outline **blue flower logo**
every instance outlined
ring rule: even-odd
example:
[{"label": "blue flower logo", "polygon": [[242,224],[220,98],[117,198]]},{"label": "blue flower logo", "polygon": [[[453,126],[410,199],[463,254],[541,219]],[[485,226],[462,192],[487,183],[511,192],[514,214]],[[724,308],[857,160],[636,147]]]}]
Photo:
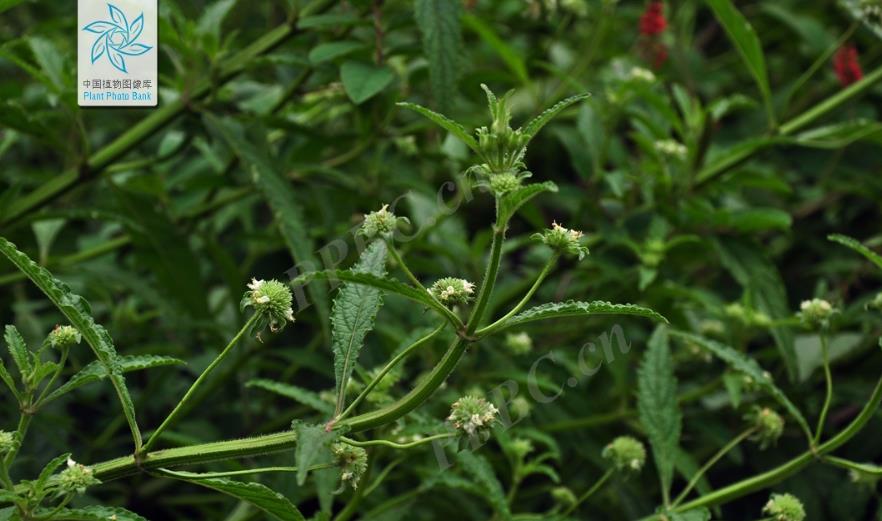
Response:
[{"label": "blue flower logo", "polygon": [[143,11],[130,25],[123,11],[108,2],[110,21],[105,20],[95,21],[85,26],[82,30],[99,35],[93,44],[91,50],[91,60],[93,64],[103,56],[107,56],[110,63],[118,70],[124,73],[128,73],[126,63],[125,56],[139,56],[149,51],[153,47],[137,42],[144,28],[144,20]]}]

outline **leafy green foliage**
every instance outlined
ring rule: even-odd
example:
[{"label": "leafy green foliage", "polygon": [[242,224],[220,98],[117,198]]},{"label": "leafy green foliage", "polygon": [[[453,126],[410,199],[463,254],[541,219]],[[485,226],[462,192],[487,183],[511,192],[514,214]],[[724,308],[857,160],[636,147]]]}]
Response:
[{"label": "leafy green foliage", "polygon": [[414,5],[414,16],[421,33],[424,53],[429,61],[432,93],[438,107],[442,111],[448,110],[456,94],[456,84],[459,76],[462,47],[461,27],[460,20],[462,8],[460,2],[449,2],[441,0],[415,0]]},{"label": "leafy green foliage", "polygon": [[188,479],[187,481],[225,494],[250,504],[280,521],[305,521],[304,517],[292,502],[283,495],[270,489],[263,484],[252,482],[244,482],[223,478],[205,478],[203,479]]},{"label": "leafy green foliage", "polygon": [[511,327],[525,323],[553,318],[572,317],[585,317],[597,315],[628,315],[644,317],[659,321],[666,322],[666,318],[647,308],[630,304],[616,304],[600,301],[590,302],[568,301],[569,302],[547,303],[531,308],[514,316],[505,323],[505,327]]},{"label": "leafy green foliage", "polygon": [[328,429],[323,425],[311,425],[301,421],[295,421],[293,428],[297,438],[297,446],[295,456],[297,467],[297,485],[303,485],[310,471],[310,467],[317,464],[326,463],[331,459],[329,444],[336,438],[336,434]]},{"label": "leafy green foliage", "polygon": [[642,360],[638,375],[638,409],[640,421],[650,442],[664,497],[667,498],[672,483],[675,459],[682,427],[682,415],[677,402],[677,380],[674,374],[674,366],[668,339],[668,328],[659,325],[648,342],[648,348]]},{"label": "leafy green foliage", "polygon": [[334,405],[320,398],[317,393],[306,389],[292,385],[265,379],[256,379],[248,382],[246,386],[258,388],[281,395],[308,406],[328,416],[334,415]]}]

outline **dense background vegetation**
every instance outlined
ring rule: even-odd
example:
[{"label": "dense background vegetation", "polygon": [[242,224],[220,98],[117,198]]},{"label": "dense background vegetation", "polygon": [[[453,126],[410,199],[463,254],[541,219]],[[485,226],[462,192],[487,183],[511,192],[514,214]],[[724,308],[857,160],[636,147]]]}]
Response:
[{"label": "dense background vegetation", "polygon": [[[835,232],[853,236],[872,248],[881,243],[882,155],[879,19],[853,17],[861,2],[735,2],[757,33],[761,49],[737,19],[725,28],[728,1],[667,1],[664,31],[645,28],[645,2],[628,0],[320,2],[298,20],[298,0],[267,2],[161,0],[160,106],[157,110],[80,109],[76,106],[76,10],[72,2],[0,1],[0,233],[84,297],[123,355],[163,355],[187,362],[126,375],[141,427],[153,429],[246,319],[238,304],[250,277],[287,279],[294,265],[348,268],[357,258],[360,216],[388,202],[420,232],[401,246],[411,268],[426,282],[450,275],[480,282],[489,245],[494,199],[461,175],[474,159],[462,143],[394,103],[405,100],[421,103],[473,127],[488,124],[481,82],[501,93],[510,88],[516,125],[567,95],[589,91],[593,97],[566,110],[531,143],[526,160],[533,181],[555,181],[560,192],[536,197],[510,224],[510,243],[491,308],[501,311],[519,298],[545,260],[545,250],[528,238],[554,221],[585,231],[591,254],[584,262],[564,261],[533,301],[577,299],[640,303],[666,316],[675,328],[713,338],[755,359],[814,425],[825,396],[819,336],[793,318],[802,300],[821,296],[839,308],[830,332],[835,394],[826,433],[839,432],[864,405],[880,373],[880,311],[867,306],[880,290],[880,272],[866,259],[826,238]],[[430,445],[405,451],[371,448],[371,467],[358,492],[344,491],[323,507],[345,519],[479,519],[560,509],[568,488],[579,496],[605,471],[601,450],[616,435],[647,436],[637,413],[638,367],[655,324],[627,317],[544,321],[526,327],[533,349],[515,355],[502,337],[473,345],[444,387],[406,420],[367,435],[387,439],[428,432],[446,418],[451,403],[466,392],[485,393],[511,379],[522,389],[515,427],[500,431],[466,463],[441,470]],[[313,282],[295,324],[279,334],[247,339],[200,392],[190,414],[164,436],[163,446],[186,445],[286,430],[293,419],[326,420],[321,394],[335,389],[328,319],[335,291]],[[683,428],[673,460],[675,494],[705,461],[743,429],[750,406],[776,403],[694,343],[671,340]],[[131,440],[111,386],[103,380],[55,400],[37,415],[12,473],[18,478],[34,477],[50,458],[68,451],[86,465],[131,453]],[[76,503],[123,506],[149,519],[263,519],[257,509],[206,489],[143,473],[94,486]],[[771,486],[802,498],[810,520],[878,519],[882,514],[875,478],[853,483],[842,468],[815,464]],[[390,294],[362,353],[355,380],[362,382],[397,349],[437,325],[434,315]],[[36,346],[63,317],[11,263],[0,257],[0,317]],[[642,473],[616,478],[575,512],[579,519],[634,519],[651,514],[662,498],[652,457]],[[806,450],[798,424],[789,417],[782,439],[767,450],[746,441],[724,457],[698,484],[698,496],[771,468]],[[362,411],[404,394],[441,358],[443,340],[424,348]],[[620,334],[631,347],[576,384],[580,348]],[[877,416],[837,454],[862,463],[882,458],[882,423]],[[311,482],[301,488],[289,473],[250,477],[290,496],[307,517],[321,509]],[[713,519],[756,519],[769,496],[768,488],[726,501]],[[865,79],[846,88],[832,63],[843,43],[855,47]],[[294,465],[292,452],[215,464],[189,470],[231,470],[264,465]],[[540,389],[559,398],[539,405],[524,391],[536,361]],[[14,431],[18,404],[1,394],[0,428]],[[71,352],[67,376],[94,360],[82,345]],[[518,440],[530,440],[534,448],[522,459]],[[297,386],[272,393],[266,380]]]}]

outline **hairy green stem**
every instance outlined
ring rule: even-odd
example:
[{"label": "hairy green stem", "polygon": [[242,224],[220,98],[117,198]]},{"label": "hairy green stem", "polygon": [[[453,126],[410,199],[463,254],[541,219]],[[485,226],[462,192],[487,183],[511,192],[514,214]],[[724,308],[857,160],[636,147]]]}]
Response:
[{"label": "hairy green stem", "polygon": [[519,312],[529,301],[538,289],[547,276],[556,264],[559,255],[555,252],[545,265],[538,275],[535,281],[521,300],[505,315],[493,323],[476,331],[476,335],[483,336],[492,333],[504,325],[506,321]]},{"label": "hairy green stem", "polygon": [[673,510],[677,512],[684,512],[692,509],[717,505],[745,495],[757,490],[773,485],[798,472],[808,465],[817,458],[835,450],[855,436],[867,423],[874,415],[882,399],[882,379],[880,379],[864,407],[851,423],[843,430],[825,442],[816,447],[814,451],[809,450],[775,468],[706,494],[694,500],[681,505]]},{"label": "hairy green stem", "polygon": [[348,407],[335,419],[338,421],[348,416],[370,393],[389,372],[400,362],[414,351],[437,335],[445,327],[446,321],[431,332],[416,341],[390,360]]},{"label": "hairy green stem", "polygon": [[597,482],[578,498],[576,502],[566,509],[562,515],[565,518],[575,510],[580,505],[601,488],[613,475],[613,470],[611,469],[606,471],[603,475]]},{"label": "hairy green stem", "polygon": [[256,312],[245,324],[223,350],[206,368],[198,377],[175,407],[162,423],[153,433],[146,443],[142,447],[140,452],[145,453],[154,445],[164,431],[173,424],[178,417],[184,410],[190,399],[195,392],[208,376],[227,356],[245,333],[257,319],[258,315]]},{"label": "hairy green stem", "polygon": [[[466,335],[472,335],[478,327],[489,302],[495,283],[501,259],[503,242],[505,238],[505,230],[507,226],[507,222],[498,222],[497,219],[494,229],[489,260],[486,269],[485,275],[472,313],[468,321],[466,328]],[[498,202],[497,204],[497,215],[498,213]]]},{"label": "hairy green stem", "polygon": [[681,503],[688,495],[691,490],[696,486],[699,481],[710,469],[714,465],[724,456],[738,445],[745,439],[754,433],[756,429],[752,427],[744,431],[734,438],[710,458],[696,473],[690,480],[686,486],[682,491],[675,499],[672,504],[675,507]]},{"label": "hairy green stem", "polygon": [[433,442],[440,439],[445,439],[460,435],[454,432],[449,432],[435,435],[411,442],[405,443],[399,443],[388,440],[380,439],[361,441],[355,440],[345,437],[341,437],[340,441],[349,445],[360,447],[383,446],[398,449],[407,449]]},{"label": "hairy green stem", "polygon": [[813,441],[814,445],[818,443],[822,435],[828,412],[832,401],[833,391],[832,377],[829,360],[829,352],[826,328],[820,335],[822,355],[822,361],[825,378],[825,399],[818,421]]}]

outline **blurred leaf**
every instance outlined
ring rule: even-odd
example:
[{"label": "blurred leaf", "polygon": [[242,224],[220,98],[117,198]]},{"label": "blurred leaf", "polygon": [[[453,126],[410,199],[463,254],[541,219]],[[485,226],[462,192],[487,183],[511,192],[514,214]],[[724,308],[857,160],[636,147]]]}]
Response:
[{"label": "blurred leaf", "polygon": [[476,455],[471,450],[464,450],[457,453],[457,461],[462,465],[464,470],[474,479],[485,494],[483,498],[503,520],[511,520],[512,516],[501,484],[496,476],[492,467],[484,457]]},{"label": "blurred leaf", "polygon": [[321,398],[317,393],[303,388],[266,379],[255,379],[247,382],[246,386],[260,388],[294,400],[300,403],[308,406],[323,414],[330,416],[334,414],[334,406]]},{"label": "blurred leaf", "polygon": [[[334,356],[334,364],[337,396],[335,414],[340,414],[344,408],[348,383],[362,347],[367,333],[373,329],[375,318],[382,304],[382,291],[376,288],[359,284],[347,283],[341,289],[334,301],[331,317],[332,329],[332,348]],[[386,273],[387,248],[383,240],[375,240],[367,248],[351,271],[355,273],[365,273],[383,278]]]},{"label": "blurred leaf", "polygon": [[755,80],[766,103],[770,104],[771,95],[764,56],[760,41],[753,28],[743,15],[735,8],[731,0],[706,0],[729,37],[732,41]]},{"label": "blurred leaf", "polygon": [[[822,356],[821,341],[819,335],[800,335],[796,337],[795,344],[799,369],[799,381],[804,382],[810,378],[814,371],[822,366]],[[829,358],[831,363],[848,355],[864,345],[862,334],[845,332],[830,335],[828,340]]]},{"label": "blurred leaf", "polygon": [[218,0],[205,7],[203,12],[199,19],[196,27],[199,33],[205,35],[209,35],[219,40],[223,22],[231,10],[236,5],[237,0]]},{"label": "blurred leaf", "polygon": [[346,61],[341,67],[340,72],[344,89],[351,100],[356,104],[360,104],[374,96],[387,87],[394,80],[394,74],[389,68],[360,62]]},{"label": "blurred leaf", "polygon": [[309,61],[314,64],[320,64],[349,54],[355,51],[365,48],[363,43],[356,41],[334,41],[320,44],[310,50],[308,57]]},{"label": "blurred leaf", "polygon": [[574,104],[590,97],[590,93],[582,93],[567,98],[557,103],[544,111],[522,127],[523,132],[528,138],[532,138],[552,119],[562,111],[568,107]]},{"label": "blurred leaf", "polygon": [[833,234],[828,236],[828,239],[843,245],[851,249],[864,256],[868,260],[881,269],[882,269],[882,257],[865,246],[855,239],[841,234]]},{"label": "blurred leaf", "polygon": [[681,513],[671,513],[670,516],[671,521],[711,521],[711,514],[709,510],[705,508],[700,508]]},{"label": "blurred leaf", "polygon": [[497,222],[502,223],[508,222],[514,215],[522,205],[526,203],[534,197],[544,192],[550,192],[554,193],[558,191],[557,185],[550,181],[540,183],[534,183],[523,186],[515,190],[506,193],[499,199],[498,206]]},{"label": "blurred leaf", "polygon": [[801,412],[774,383],[769,373],[761,368],[756,361],[724,344],[688,333],[680,331],[671,331],[671,335],[678,337],[706,350],[726,363],[732,368],[750,377],[754,383],[770,394],[800,425],[800,426],[811,439],[811,430]]},{"label": "blurred leaf", "polygon": [[463,13],[462,20],[465,26],[474,32],[498,54],[520,83],[525,85],[529,83],[529,77],[525,63],[522,57],[522,53],[514,49],[496,34],[492,27],[476,16],[470,13]]},{"label": "blurred leaf", "polygon": [[29,37],[29,42],[35,58],[41,69],[50,82],[49,86],[53,88],[56,92],[62,92],[65,88],[64,63],[58,50],[52,42],[44,38],[38,37]]},{"label": "blurred leaf", "polygon": [[458,1],[440,0],[415,0],[414,5],[415,20],[422,34],[423,51],[428,59],[432,93],[437,107],[442,111],[448,110],[456,96],[456,88],[459,75],[459,63],[462,44],[461,25],[462,4]]},{"label": "blurred leaf", "polygon": [[801,132],[793,137],[795,143],[802,146],[819,148],[840,149],[859,141],[867,140],[878,145],[882,144],[882,122],[862,119],[855,120],[828,125]]},{"label": "blurred leaf", "polygon": [[[108,376],[106,368],[98,361],[93,361],[72,376],[69,380],[46,396],[45,401],[51,401],[79,387],[102,380]],[[123,373],[127,372],[174,365],[185,365],[184,361],[172,357],[152,355],[134,355],[132,356],[120,356],[118,360],[119,368]]]},{"label": "blurred leaf", "polygon": [[638,372],[638,399],[637,406],[640,420],[651,445],[663,493],[667,501],[673,477],[674,466],[681,430],[682,417],[677,400],[677,380],[674,374],[673,361],[669,346],[668,331],[665,326],[658,326],[648,342],[648,348],[644,356]]},{"label": "blurred leaf", "polygon": [[28,0],[0,0],[0,13],[2,13]]},{"label": "blurred leaf", "polygon": [[236,481],[224,478],[195,478],[189,479],[177,478],[182,480],[215,490],[250,504],[276,519],[282,521],[305,521],[304,517],[293,503],[283,495],[259,483]]},{"label": "blurred leaf", "polygon": [[55,239],[68,220],[62,219],[47,219],[45,220],[36,221],[31,224],[38,246],[40,263],[45,265],[48,259],[51,247]]}]

